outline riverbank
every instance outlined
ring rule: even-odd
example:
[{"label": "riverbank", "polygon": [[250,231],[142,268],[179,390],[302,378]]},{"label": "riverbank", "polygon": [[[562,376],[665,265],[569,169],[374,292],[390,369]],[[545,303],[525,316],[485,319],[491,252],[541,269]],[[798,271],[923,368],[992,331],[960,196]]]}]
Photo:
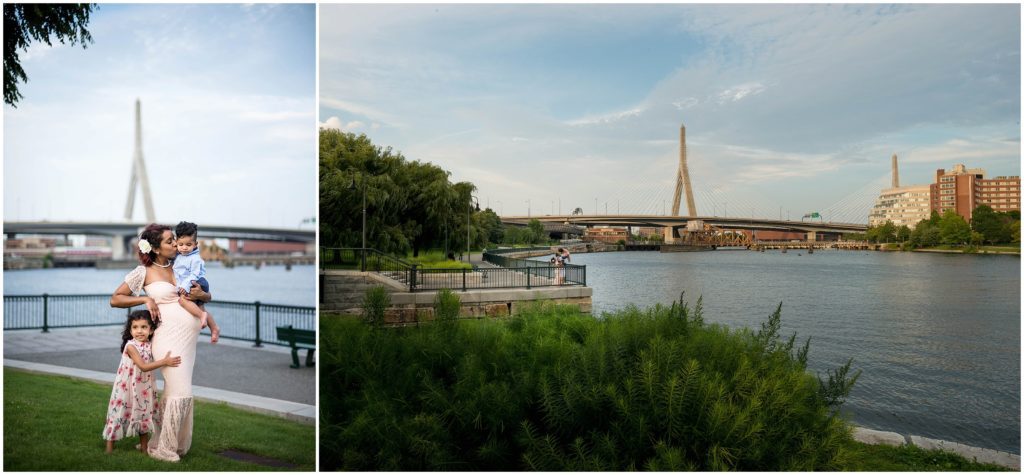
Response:
[{"label": "riverbank", "polygon": [[903,249],[900,244],[894,243],[884,243],[879,245],[878,250],[882,252],[912,252],[929,253],[952,254],[972,254],[1005,255],[1020,255],[1020,247],[1015,248],[1007,246],[979,246],[964,248],[945,245],[925,248]]},{"label": "riverbank", "polygon": [[[921,451],[939,451],[954,454],[968,461],[972,461],[978,464],[992,464],[1006,469],[1021,470],[1020,455],[990,449],[975,447],[950,441],[940,440],[914,435],[903,435],[895,432],[881,431],[854,426],[853,437],[855,441],[866,445],[887,446],[901,450],[905,453],[912,454],[915,447]],[[869,468],[861,468],[857,470],[874,470]]]}]

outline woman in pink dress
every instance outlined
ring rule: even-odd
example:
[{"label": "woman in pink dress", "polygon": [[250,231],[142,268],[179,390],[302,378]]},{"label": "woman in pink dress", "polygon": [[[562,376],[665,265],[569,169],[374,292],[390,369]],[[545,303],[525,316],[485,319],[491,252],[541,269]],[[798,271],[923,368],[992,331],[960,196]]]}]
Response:
[{"label": "woman in pink dress", "polygon": [[[141,265],[130,272],[111,297],[110,305],[122,309],[143,304],[159,324],[152,338],[152,353],[158,355],[170,353],[181,358],[180,366],[161,368],[164,386],[161,408],[161,424],[154,433],[149,446],[149,456],[166,461],[178,461],[190,448],[192,436],[193,408],[192,375],[200,326],[199,321],[188,313],[178,302],[175,282],[171,266],[177,254],[175,239],[170,227],[151,223],[141,233],[139,241],[139,258]],[[210,296],[195,284],[188,299],[210,301]],[[211,332],[211,343],[217,343],[220,329],[211,317],[208,322]],[[139,295],[144,290],[146,295]]]}]

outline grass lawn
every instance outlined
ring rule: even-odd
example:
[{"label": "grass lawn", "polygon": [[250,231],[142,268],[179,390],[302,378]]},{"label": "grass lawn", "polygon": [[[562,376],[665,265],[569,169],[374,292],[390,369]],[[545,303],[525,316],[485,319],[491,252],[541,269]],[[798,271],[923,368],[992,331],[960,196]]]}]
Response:
[{"label": "grass lawn", "polygon": [[[411,252],[403,259],[411,264],[418,264],[420,268],[431,269],[459,269],[464,268],[471,269],[472,265],[465,261],[451,260],[447,260],[442,250],[431,250],[427,251],[421,251],[417,257],[413,257]],[[457,256],[460,250],[451,250]],[[478,253],[478,250],[473,251]]]},{"label": "grass lawn", "polygon": [[[59,376],[42,375],[4,368],[4,471],[156,471],[279,471],[284,470],[315,471],[315,427],[270,416],[252,413],[215,403],[197,402],[194,411],[194,430],[191,450],[177,463],[157,461],[135,450],[139,437],[118,440],[113,454],[104,454],[105,442],[101,437],[111,386]],[[223,450],[233,450],[294,464],[296,468],[279,468],[232,460],[218,455]]]}]

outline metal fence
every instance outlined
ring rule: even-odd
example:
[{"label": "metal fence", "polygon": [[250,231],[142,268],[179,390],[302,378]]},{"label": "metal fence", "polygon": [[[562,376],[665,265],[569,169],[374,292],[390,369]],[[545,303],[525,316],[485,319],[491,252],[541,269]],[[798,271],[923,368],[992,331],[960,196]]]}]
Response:
[{"label": "metal fence", "polygon": [[[549,261],[519,258],[506,255],[507,254],[524,252],[543,251],[547,250],[550,254],[550,248],[528,248],[488,250],[483,253],[484,261],[503,268],[532,276],[541,277],[557,283],[547,285],[586,285],[586,266],[570,264],[565,264],[560,267],[556,266]],[[535,284],[531,286],[539,286]]]},{"label": "metal fence", "polygon": [[[556,266],[548,262],[515,258],[503,255],[509,253],[549,251],[547,247],[486,250],[483,255],[485,261],[497,266],[497,268],[451,269],[425,269],[397,258],[386,255],[374,249],[348,248],[320,248],[320,270],[342,269],[359,270],[381,274],[405,285],[410,292],[446,289],[459,290],[507,288],[527,288],[570,285],[586,285],[586,266],[572,265]],[[325,287],[322,279],[321,288]]]},{"label": "metal fence", "polygon": [[[4,295],[4,312],[3,316],[4,330],[37,329],[47,332],[52,328],[62,328],[113,325],[123,325],[127,314],[144,307],[138,306],[126,309],[113,308],[109,306],[110,295],[102,294],[78,295],[43,295]],[[214,317],[221,331],[221,338],[255,342],[253,346],[260,346],[264,343],[287,346],[287,342],[276,339],[276,327],[290,325],[298,329],[315,330],[316,308],[311,307],[265,304],[258,301],[250,303],[214,300],[206,304],[206,308]],[[203,329],[202,334],[209,335],[209,329]]]}]

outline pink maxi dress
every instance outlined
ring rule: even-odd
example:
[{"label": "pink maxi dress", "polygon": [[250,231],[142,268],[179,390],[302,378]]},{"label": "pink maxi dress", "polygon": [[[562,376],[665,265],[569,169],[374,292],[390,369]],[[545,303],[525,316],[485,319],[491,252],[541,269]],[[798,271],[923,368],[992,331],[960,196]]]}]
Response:
[{"label": "pink maxi dress", "polygon": [[162,401],[161,425],[156,430],[149,445],[150,457],[167,461],[178,461],[191,447],[193,424],[193,408],[192,377],[200,325],[199,320],[191,315],[179,304],[175,283],[155,280],[143,288],[147,267],[139,266],[127,275],[125,281],[135,296],[143,289],[148,296],[154,299],[160,310],[160,321],[152,339],[152,354],[161,358],[170,350],[171,356],[181,356],[181,364],[176,367],[162,366],[161,371],[164,382]]},{"label": "pink maxi dress", "polygon": [[150,342],[141,343],[132,339],[126,343],[117,372],[108,406],[108,412],[103,434],[104,440],[114,441],[149,433],[155,430],[159,421],[159,405],[156,392],[156,378],[154,373],[140,370],[128,355],[127,351],[130,346],[135,347],[141,358],[148,363],[154,361]]}]

